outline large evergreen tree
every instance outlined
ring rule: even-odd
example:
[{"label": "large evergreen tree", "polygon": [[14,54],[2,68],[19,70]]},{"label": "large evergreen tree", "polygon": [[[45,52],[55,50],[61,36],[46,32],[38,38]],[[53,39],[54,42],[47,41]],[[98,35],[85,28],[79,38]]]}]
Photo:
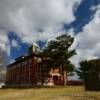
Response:
[{"label": "large evergreen tree", "polygon": [[76,71],[78,76],[79,76],[80,79],[83,79],[84,77],[84,73],[91,71],[95,71],[96,73],[100,74],[100,59],[93,59],[95,60],[91,60],[87,61],[88,60],[82,61],[80,63],[80,68]]},{"label": "large evergreen tree", "polygon": [[68,50],[69,48],[72,44],[74,40],[74,38],[65,34],[60,36],[59,36],[55,38],[55,39],[50,41],[49,43],[48,41],[48,45],[47,45],[44,50],[44,54],[51,58],[54,64],[54,66],[58,66],[63,68],[61,69],[65,70],[63,71],[64,81],[64,85],[66,85],[67,81],[67,74],[68,72],[72,72],[74,69],[74,65],[70,63],[72,62],[69,61],[69,57],[70,59],[74,54],[75,56],[75,50],[69,50],[71,51]]},{"label": "large evergreen tree", "polygon": [[76,71],[76,72],[79,77],[79,79],[83,79],[84,78],[83,74],[84,76],[84,72],[88,70],[88,63],[87,62],[89,61],[85,60],[83,61],[82,61],[78,64],[80,64],[80,66]]}]

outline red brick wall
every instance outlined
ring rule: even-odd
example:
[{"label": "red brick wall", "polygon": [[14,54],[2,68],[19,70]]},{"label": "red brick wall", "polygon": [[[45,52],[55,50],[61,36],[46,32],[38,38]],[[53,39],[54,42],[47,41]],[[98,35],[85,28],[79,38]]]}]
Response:
[{"label": "red brick wall", "polygon": [[30,57],[32,58],[29,58],[19,62],[12,65],[7,68],[6,83],[15,84],[33,83],[35,82],[35,64],[34,57]]},{"label": "red brick wall", "polygon": [[[8,66],[7,68],[6,83],[9,84],[36,84],[40,82],[43,83],[45,82],[45,79],[46,81],[49,75],[50,69],[50,67],[48,67],[48,61],[45,60],[41,62],[36,62],[36,59],[35,61],[34,56],[30,56],[32,57],[28,57],[27,59],[20,60],[22,61],[15,62],[15,63]],[[58,85],[58,84],[62,84],[63,86],[63,82],[62,78],[57,79],[59,80],[54,80],[54,83]]]}]

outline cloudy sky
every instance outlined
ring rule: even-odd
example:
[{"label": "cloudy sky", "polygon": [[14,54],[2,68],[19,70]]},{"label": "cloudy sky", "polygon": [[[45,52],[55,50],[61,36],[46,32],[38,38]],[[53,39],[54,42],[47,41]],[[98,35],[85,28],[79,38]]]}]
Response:
[{"label": "cloudy sky", "polygon": [[1,60],[0,66],[2,66],[4,62],[8,63],[11,62],[17,57],[26,53],[27,53],[27,49],[30,43],[37,43],[41,46],[42,46],[50,39],[61,33],[65,32],[66,34],[70,34],[74,36],[75,40],[71,48],[72,49],[76,49],[77,55],[72,58],[71,61],[77,66],[79,61],[86,59],[99,58],[100,56],[100,0],[0,0],[0,62]]}]

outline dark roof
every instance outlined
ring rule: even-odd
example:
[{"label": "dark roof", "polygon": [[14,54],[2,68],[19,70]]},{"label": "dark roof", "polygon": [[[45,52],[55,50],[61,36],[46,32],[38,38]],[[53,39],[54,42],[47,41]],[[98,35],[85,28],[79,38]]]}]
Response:
[{"label": "dark roof", "polygon": [[[26,60],[27,59],[31,58],[35,56],[36,57],[41,57],[42,59],[42,56],[38,54],[30,54],[32,55],[25,56],[21,56],[14,60],[17,60],[15,62],[8,65],[7,68],[12,66],[13,65],[17,64],[18,63]],[[23,57],[25,58],[22,58]]]},{"label": "dark roof", "polygon": [[89,62],[93,62],[100,63],[100,59],[93,59],[91,60],[87,61]]}]

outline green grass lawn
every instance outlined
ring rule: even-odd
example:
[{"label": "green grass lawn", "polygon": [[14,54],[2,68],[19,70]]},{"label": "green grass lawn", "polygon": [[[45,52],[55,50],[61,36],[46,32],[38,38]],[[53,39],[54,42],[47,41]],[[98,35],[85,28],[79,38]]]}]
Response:
[{"label": "green grass lawn", "polygon": [[67,87],[61,87],[45,88],[39,88],[23,89],[0,89],[0,100],[100,100],[100,92],[87,92],[83,90],[85,89],[81,86],[69,86]]}]

